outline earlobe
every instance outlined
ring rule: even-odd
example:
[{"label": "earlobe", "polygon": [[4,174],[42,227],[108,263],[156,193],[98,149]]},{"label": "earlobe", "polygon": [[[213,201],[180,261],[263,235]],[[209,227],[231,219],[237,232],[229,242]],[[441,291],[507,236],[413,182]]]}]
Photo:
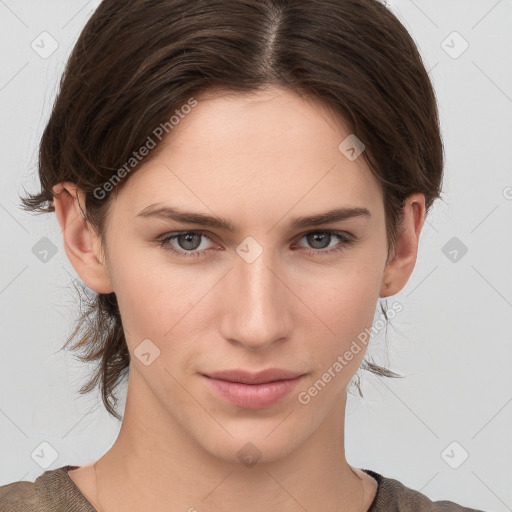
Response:
[{"label": "earlobe", "polygon": [[402,229],[398,232],[396,241],[384,270],[380,293],[380,297],[386,297],[394,295],[402,290],[406,284],[415,266],[417,255],[420,234],[425,220],[425,196],[420,193],[416,193],[409,196],[406,200],[403,210],[403,220]]},{"label": "earlobe", "polygon": [[87,286],[98,293],[109,293],[114,291],[108,274],[100,240],[93,228],[85,218],[83,210],[85,206],[85,195],[73,182],[61,182],[53,187],[55,210],[63,237],[63,243],[65,251],[76,272]]}]

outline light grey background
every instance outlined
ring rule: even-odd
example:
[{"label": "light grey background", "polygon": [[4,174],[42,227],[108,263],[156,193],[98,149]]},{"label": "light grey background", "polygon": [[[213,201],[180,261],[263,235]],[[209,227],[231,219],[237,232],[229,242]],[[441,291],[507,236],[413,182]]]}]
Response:
[{"label": "light grey background", "polygon": [[[369,468],[396,479],[434,499],[447,499],[482,510],[512,511],[512,375],[512,288],[511,283],[512,163],[512,2],[508,0],[395,0],[388,3],[416,39],[437,91],[446,153],[444,202],[438,202],[422,232],[417,265],[407,287],[387,303],[400,302],[404,308],[393,320],[385,341],[382,333],[375,337],[371,351],[384,363],[387,346],[391,368],[406,376],[402,380],[381,379],[361,371],[364,399],[349,395],[346,434],[347,459],[353,466]],[[36,169],[38,142],[51,108],[64,63],[85,22],[98,2],[71,0],[0,0],[2,63],[0,67],[1,149],[0,227],[2,240],[0,286],[1,335],[0,386],[0,485],[19,480],[33,480],[45,470],[68,464],[86,464],[100,457],[113,444],[120,426],[102,407],[97,393],[81,398],[77,393],[89,370],[70,353],[59,350],[69,334],[77,311],[72,280],[78,278],[64,251],[56,216],[32,216],[19,209],[18,194],[39,190]],[[30,46],[46,30],[59,44],[49,57],[41,58]],[[32,249],[45,236],[56,246],[56,254],[43,263]],[[36,456],[44,451],[44,461]]]}]

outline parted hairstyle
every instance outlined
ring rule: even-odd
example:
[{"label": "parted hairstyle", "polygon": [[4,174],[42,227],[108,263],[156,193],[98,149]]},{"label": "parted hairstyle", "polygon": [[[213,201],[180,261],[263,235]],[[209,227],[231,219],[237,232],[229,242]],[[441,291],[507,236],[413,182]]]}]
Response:
[{"label": "parted hairstyle", "polygon": [[[405,198],[416,191],[425,194],[427,214],[434,200],[440,198],[444,155],[435,92],[414,41],[399,19],[379,0],[103,0],[83,29],[67,61],[53,109],[40,140],[38,166],[41,192],[20,197],[23,210],[39,213],[55,212],[52,187],[61,181],[71,181],[85,192],[85,204],[79,206],[85,218],[104,243],[107,215],[113,198],[139,168],[133,164],[134,154],[152,140],[154,146],[142,160],[143,164],[159,154],[162,129],[171,134],[172,116],[178,116],[198,93],[213,89],[242,94],[277,85],[304,97],[315,97],[329,107],[365,146],[362,156],[383,189],[388,255],[400,230]],[[121,419],[116,410],[116,387],[129,371],[130,359],[115,293],[92,293],[84,287],[86,303],[64,348],[73,340],[83,362],[97,362],[95,371],[79,393],[89,393],[100,383],[102,400],[109,414]],[[391,370],[365,359],[360,368],[385,377],[401,377]]]}]

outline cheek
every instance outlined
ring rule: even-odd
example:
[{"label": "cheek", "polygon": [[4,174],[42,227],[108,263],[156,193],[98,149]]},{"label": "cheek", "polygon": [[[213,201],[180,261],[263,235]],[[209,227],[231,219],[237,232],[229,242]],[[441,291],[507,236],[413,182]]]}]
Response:
[{"label": "cheek", "polygon": [[373,319],[378,295],[375,274],[370,272],[354,273],[347,272],[335,280],[331,279],[325,293],[316,302],[321,319],[328,329],[310,330],[308,338],[311,342],[308,348],[308,359],[312,374],[298,391],[297,399],[300,404],[317,408],[319,417],[340,403],[340,395],[347,387],[363,361],[369,339],[369,332]]},{"label": "cheek", "polygon": [[214,287],[218,277],[214,275],[203,275],[200,279],[194,278],[194,271],[189,271],[165,264],[161,257],[148,260],[147,251],[135,251],[123,253],[116,262],[113,280],[128,343],[131,349],[143,339],[149,338],[161,348],[185,330],[189,336],[193,335],[194,328],[200,328],[197,323],[192,322],[208,303],[204,298],[209,290]]},{"label": "cheek", "polygon": [[[113,267],[112,272],[112,279],[122,317],[127,339],[131,339],[133,344],[140,339],[157,337],[170,328],[171,321],[174,317],[173,308],[180,303],[179,297],[183,293],[180,289],[180,283],[176,280],[169,280],[167,276],[162,276],[162,269],[144,257],[145,253],[126,246],[116,254],[112,254]],[[165,315],[162,306],[166,304],[166,311]],[[174,301],[169,301],[169,297],[175,297]],[[162,282],[167,277],[167,282]]]},{"label": "cheek", "polygon": [[354,339],[361,349],[354,349],[353,363],[356,367],[362,360],[366,346],[366,331],[372,324],[378,300],[382,275],[375,263],[365,265],[363,260],[358,266],[354,265],[351,269],[330,274],[329,279],[325,279],[325,285],[317,287],[318,292],[314,295],[309,294],[309,303],[314,304],[315,311],[326,326],[328,335],[317,340],[323,349],[319,352],[324,366],[331,360],[335,360],[338,355],[342,354],[353,345]]},{"label": "cheek", "polygon": [[[200,279],[196,278],[199,267],[180,268],[176,265],[166,264],[159,249],[154,249],[154,258],[148,258],[147,248],[141,250],[129,249],[128,244],[117,254],[113,254],[113,280],[127,338],[131,349],[145,338],[151,339],[161,347],[177,336],[199,337],[201,329],[214,328],[207,320],[220,305],[213,297],[219,297],[223,283],[219,283],[219,273],[202,271]],[[312,267],[306,275],[294,276],[291,272],[288,277],[294,282],[294,289],[307,307],[292,298],[287,313],[293,316],[295,325],[292,337],[301,338],[306,335],[316,347],[322,346],[322,350],[313,352],[319,367],[335,354],[343,353],[353,340],[372,323],[379,292],[382,274],[376,261],[374,250],[364,250],[345,257],[339,267]]]}]

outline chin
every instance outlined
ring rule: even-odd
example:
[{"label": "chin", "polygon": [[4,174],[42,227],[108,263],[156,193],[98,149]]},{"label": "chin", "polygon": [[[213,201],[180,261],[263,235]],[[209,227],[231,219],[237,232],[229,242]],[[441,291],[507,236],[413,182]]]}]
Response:
[{"label": "chin", "polygon": [[[199,442],[204,450],[217,459],[230,464],[239,464],[248,468],[258,464],[271,463],[279,460],[285,457],[296,449],[300,442],[289,435],[283,436],[284,431],[279,433],[275,432],[269,435],[272,429],[262,428],[259,431],[255,428],[250,435],[243,428],[239,428],[239,435],[228,428],[233,437],[228,434],[221,428],[222,433],[218,437],[202,438]],[[274,421],[274,429],[276,425]]]}]

